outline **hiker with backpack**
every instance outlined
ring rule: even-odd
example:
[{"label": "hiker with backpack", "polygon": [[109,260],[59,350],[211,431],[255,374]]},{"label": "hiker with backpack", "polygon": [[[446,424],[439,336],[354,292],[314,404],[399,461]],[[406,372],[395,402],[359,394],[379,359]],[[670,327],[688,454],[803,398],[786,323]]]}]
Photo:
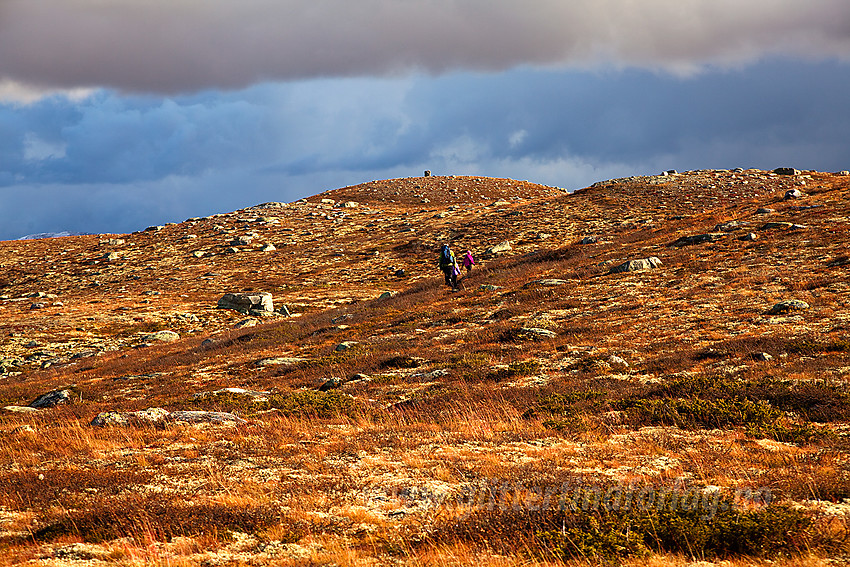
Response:
[{"label": "hiker with backpack", "polygon": [[439,267],[444,273],[446,285],[451,287],[455,291],[457,288],[457,276],[460,271],[458,267],[453,253],[448,245],[449,244],[443,244],[439,258]]}]

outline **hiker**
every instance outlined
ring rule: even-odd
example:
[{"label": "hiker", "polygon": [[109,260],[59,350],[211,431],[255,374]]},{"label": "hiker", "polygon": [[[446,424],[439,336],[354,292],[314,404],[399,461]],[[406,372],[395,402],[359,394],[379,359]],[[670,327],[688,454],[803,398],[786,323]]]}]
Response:
[{"label": "hiker", "polygon": [[461,263],[462,267],[466,269],[467,275],[471,272],[472,266],[476,263],[470,250],[467,250],[465,254],[462,258]]},{"label": "hiker", "polygon": [[445,283],[453,289],[457,289],[457,275],[459,271],[454,255],[448,245],[449,244],[444,244],[441,249],[439,260],[439,266],[445,276]]}]

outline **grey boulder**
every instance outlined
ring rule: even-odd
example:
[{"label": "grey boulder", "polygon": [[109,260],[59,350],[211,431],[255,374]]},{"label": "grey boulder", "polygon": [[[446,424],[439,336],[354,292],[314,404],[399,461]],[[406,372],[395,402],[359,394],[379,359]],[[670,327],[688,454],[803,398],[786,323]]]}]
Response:
[{"label": "grey boulder", "polygon": [[630,260],[616,266],[612,267],[609,271],[610,274],[645,271],[655,269],[661,266],[663,262],[658,258],[654,256],[642,259]]},{"label": "grey boulder", "polygon": [[260,292],[258,293],[228,293],[218,300],[217,307],[221,309],[230,309],[246,314],[253,312],[264,313],[274,313],[274,308],[272,294],[267,292]]}]

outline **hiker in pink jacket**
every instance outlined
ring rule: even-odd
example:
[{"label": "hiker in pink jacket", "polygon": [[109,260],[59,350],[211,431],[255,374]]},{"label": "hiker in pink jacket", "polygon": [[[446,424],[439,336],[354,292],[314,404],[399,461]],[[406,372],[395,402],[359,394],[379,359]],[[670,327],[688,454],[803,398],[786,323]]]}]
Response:
[{"label": "hiker in pink jacket", "polygon": [[471,252],[468,249],[462,258],[461,263],[462,267],[466,268],[467,275],[471,272],[472,266],[476,263]]}]

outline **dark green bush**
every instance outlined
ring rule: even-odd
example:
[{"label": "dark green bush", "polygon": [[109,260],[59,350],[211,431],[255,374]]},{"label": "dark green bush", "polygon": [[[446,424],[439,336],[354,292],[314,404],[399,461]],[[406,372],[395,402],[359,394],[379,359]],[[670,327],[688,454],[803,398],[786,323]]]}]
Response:
[{"label": "dark green bush", "polygon": [[531,358],[530,360],[512,362],[505,368],[499,368],[491,372],[487,375],[487,379],[497,381],[508,379],[517,376],[525,376],[533,374],[540,369],[540,362]]},{"label": "dark green bush", "polygon": [[311,390],[304,390],[286,394],[271,396],[268,402],[269,407],[280,409],[285,415],[308,415],[323,418],[327,418],[343,416],[352,416],[355,412],[357,405],[354,398],[337,390],[322,392]]},{"label": "dark green bush", "polygon": [[587,390],[585,391],[577,391],[566,393],[558,393],[546,395],[539,400],[536,405],[530,408],[524,412],[523,417],[528,418],[541,414],[546,414],[556,416],[574,416],[579,408],[577,406],[582,405],[582,402],[592,402],[592,405],[606,397],[606,392],[595,390]]},{"label": "dark green bush", "polygon": [[674,425],[683,428],[726,428],[732,426],[740,426],[761,427],[773,425],[784,415],[782,411],[765,402],[754,402],[747,399],[628,399],[619,401],[614,404],[614,408],[627,411],[631,417],[639,423],[648,424]]},{"label": "dark green bush", "polygon": [[719,501],[716,512],[708,515],[705,510],[682,507],[674,509],[622,510],[608,510],[604,506],[588,510],[553,509],[543,510],[509,509],[481,510],[439,526],[432,536],[433,544],[456,540],[472,542],[499,552],[516,549],[521,543],[533,554],[544,558],[561,560],[576,559],[611,561],[624,558],[646,556],[649,552],[676,553],[708,558],[742,556],[770,557],[806,551],[811,540],[811,520],[800,511],[779,505],[772,505],[750,510],[737,510],[730,498]]}]

